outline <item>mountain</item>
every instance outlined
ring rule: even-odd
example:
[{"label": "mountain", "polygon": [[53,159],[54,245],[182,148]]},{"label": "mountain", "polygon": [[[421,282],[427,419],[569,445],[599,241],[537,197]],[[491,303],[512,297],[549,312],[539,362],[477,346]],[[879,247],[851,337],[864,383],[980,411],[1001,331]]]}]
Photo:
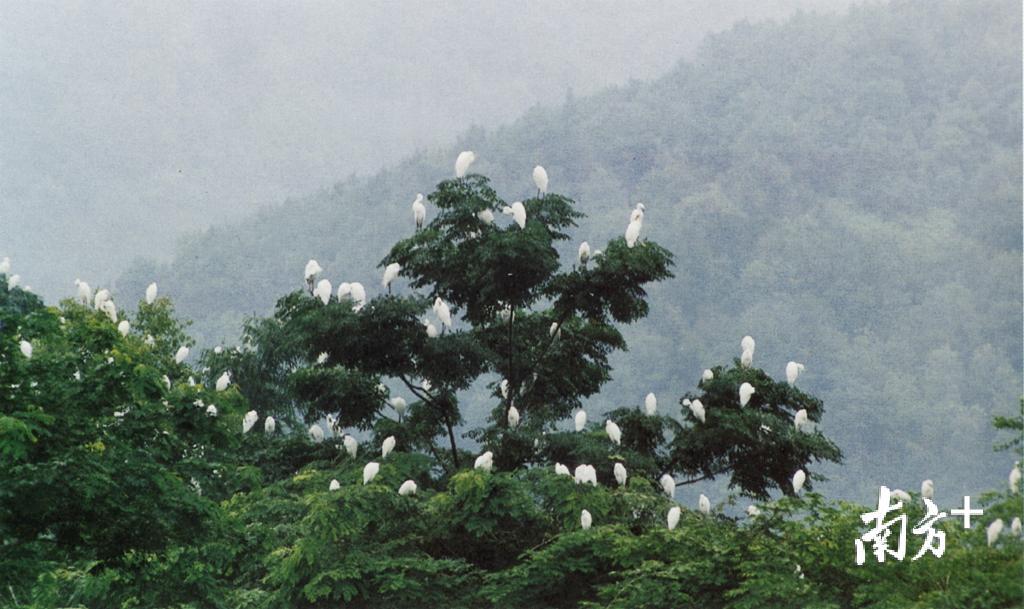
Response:
[{"label": "mountain", "polygon": [[565,100],[559,107],[536,107],[511,125],[462,133],[455,146],[420,153],[369,178],[352,178],[324,191],[267,209],[242,222],[216,227],[183,240],[170,264],[137,261],[115,285],[125,301],[155,278],[206,345],[236,339],[245,316],[267,313],[278,296],[301,286],[305,260],[316,258],[332,281],[355,280],[379,286],[377,265],[395,239],[414,230],[409,204],[450,174],[458,150],[476,150],[474,171],[491,177],[498,192],[510,202],[532,192],[531,169],[541,162],[551,177],[551,190],[572,197],[586,215],[574,237],[598,247],[624,230],[634,201],[646,203],[645,235],[676,252],[676,278],[652,289],[652,315],[626,332],[632,350],[614,360],[614,381],[591,404],[596,411],[638,403],[651,390],[668,403],[694,386],[703,368],[739,356],[739,338],[748,333],[759,341],[754,363],[780,378],[788,359],[807,364],[799,383],[826,401],[824,425],[848,457],[830,492],[865,499],[881,484],[914,489],[924,477],[934,479],[941,498],[994,487],[1008,468],[992,451],[991,416],[1015,410],[1021,387],[1021,17],[1018,3],[990,0],[973,2],[904,1],[855,7],[843,16],[799,14],[783,23],[742,24],[707,39],[692,60],[680,63],[664,77]]}]

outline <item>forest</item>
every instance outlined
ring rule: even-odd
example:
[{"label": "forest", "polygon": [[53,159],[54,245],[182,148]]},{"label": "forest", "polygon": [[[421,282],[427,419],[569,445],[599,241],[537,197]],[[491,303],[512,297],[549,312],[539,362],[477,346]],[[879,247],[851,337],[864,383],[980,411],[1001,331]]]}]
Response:
[{"label": "forest", "polygon": [[[544,165],[554,190],[575,200],[582,211],[577,238],[595,243],[622,234],[621,220],[638,200],[646,203],[652,237],[677,254],[673,278],[651,286],[651,317],[623,330],[631,351],[611,354],[612,378],[593,407],[599,410],[639,403],[645,394],[678,391],[677,379],[697,380],[703,368],[735,356],[737,337],[767,338],[759,352],[768,372],[778,376],[789,359],[807,364],[803,384],[832,407],[822,423],[846,454],[845,468],[828,469],[830,494],[864,503],[881,483],[907,487],[929,477],[954,494],[977,493],[1001,483],[990,419],[1012,414],[1021,393],[1021,126],[1020,13],[1018,4],[999,0],[940,2],[901,1],[852,7],[846,15],[800,14],[783,23],[742,24],[707,39],[695,59],[652,82],[638,82],[531,112],[509,126],[465,132],[453,148],[425,151],[373,176],[352,178],[322,192],[272,207],[249,219],[195,234],[169,263],[140,260],[116,282],[116,291],[137,295],[156,278],[204,346],[236,344],[246,319],[271,314],[278,296],[302,286],[293,270],[314,257],[328,272],[370,285],[372,268],[408,229],[406,214],[412,200],[451,174],[451,164],[459,150],[474,150],[480,158],[474,167],[510,198],[529,196],[531,167]],[[466,415],[469,427],[483,423],[489,410],[479,398]],[[477,383],[467,390],[482,398],[487,389]],[[560,252],[574,256],[573,243]]]}]

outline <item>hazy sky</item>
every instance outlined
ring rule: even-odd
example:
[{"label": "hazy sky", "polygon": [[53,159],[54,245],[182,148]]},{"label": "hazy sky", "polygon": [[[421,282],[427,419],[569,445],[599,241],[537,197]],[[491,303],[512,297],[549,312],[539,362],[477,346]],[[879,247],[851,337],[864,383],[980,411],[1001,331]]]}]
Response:
[{"label": "hazy sky", "polygon": [[50,298],[70,294],[75,276],[105,284],[136,256],[162,258],[171,253],[176,237],[333,184],[353,173],[366,174],[423,149],[445,145],[472,124],[489,128],[511,120],[532,105],[559,103],[570,87],[579,95],[633,79],[651,79],[692,53],[705,33],[726,28],[738,19],[783,18],[795,10],[841,11],[849,0],[695,0],[687,2],[238,2],[76,2],[34,3],[0,0],[0,256],[10,256],[24,283]]}]

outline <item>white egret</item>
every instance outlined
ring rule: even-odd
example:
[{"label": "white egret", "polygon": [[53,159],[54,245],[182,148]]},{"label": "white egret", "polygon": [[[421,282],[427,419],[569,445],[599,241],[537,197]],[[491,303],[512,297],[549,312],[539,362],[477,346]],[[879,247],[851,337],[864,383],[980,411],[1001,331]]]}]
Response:
[{"label": "white egret", "polygon": [[339,481],[336,479],[332,479],[329,485],[329,491],[333,492],[334,491],[340,490],[341,486]]},{"label": "white egret", "polygon": [[156,282],[152,282],[147,288],[145,292],[145,297],[146,303],[150,305],[154,303],[157,297],[158,293],[158,287]]},{"label": "white egret", "polygon": [[9,273],[11,268],[11,262],[9,257],[4,257],[0,262],[0,273],[5,274]]},{"label": "white egret", "polygon": [[656,415],[657,411],[657,400],[656,396],[652,391],[646,395],[645,400],[645,411],[646,415],[651,416]]},{"label": "white egret", "polygon": [[213,350],[214,354],[220,354],[223,352],[223,348],[219,345],[216,345]]},{"label": "white egret", "polygon": [[673,506],[669,511],[667,517],[667,522],[668,530],[671,531],[675,529],[680,519],[681,514],[681,510],[679,506]]},{"label": "white egret", "polygon": [[713,380],[714,376],[713,371],[709,369],[705,369],[702,373],[701,378],[702,381],[708,381]]},{"label": "white egret", "polygon": [[1004,527],[1004,521],[1000,518],[998,518],[990,524],[986,529],[987,544],[991,547],[996,542]]},{"label": "white egret", "polygon": [[605,430],[610,440],[617,445],[621,445],[621,430],[618,425],[608,418],[605,425]]},{"label": "white egret", "polygon": [[14,274],[7,277],[7,286],[9,290],[13,289],[20,284],[21,278],[19,274]]},{"label": "white egret", "polygon": [[230,373],[226,371],[217,379],[215,389],[219,392],[226,390],[230,384]]},{"label": "white egret", "polygon": [[588,510],[584,509],[581,512],[580,522],[583,530],[589,530],[592,525],[592,518],[591,514]]},{"label": "white egret", "polygon": [[186,346],[181,346],[177,351],[174,357],[175,363],[180,364],[186,359],[189,353],[189,348]]},{"label": "white egret", "polygon": [[923,498],[931,499],[934,498],[934,484],[932,480],[928,479],[922,482],[921,487],[921,494]]},{"label": "white egret", "polygon": [[151,335],[147,334],[144,340],[144,343],[148,346],[155,346],[156,342],[155,338]]},{"label": "white egret", "polygon": [[111,298],[103,302],[102,307],[103,312],[108,316],[112,323],[117,323],[117,311],[115,303]]},{"label": "white egret", "polygon": [[75,285],[77,289],[77,297],[82,303],[84,305],[88,306],[92,300],[93,296],[91,288],[88,283],[75,279]]},{"label": "white egret", "polygon": [[401,418],[407,410],[407,403],[405,399],[401,397],[393,397],[390,402],[392,407]]},{"label": "white egret", "polygon": [[578,432],[582,431],[585,427],[587,420],[587,415],[585,410],[581,410],[577,412],[574,418],[575,430]]},{"label": "white egret", "polygon": [[753,352],[755,350],[756,344],[755,340],[751,336],[747,335],[741,339],[741,351],[749,351]]},{"label": "white egret", "polygon": [[659,485],[664,493],[671,498],[673,499],[676,488],[675,480],[671,474],[665,473],[659,480]]},{"label": "white egret", "polygon": [[363,473],[363,485],[365,485],[372,481],[375,478],[379,471],[380,467],[379,463],[375,462],[369,462],[364,466]]},{"label": "white egret", "polygon": [[532,177],[540,195],[546,194],[549,180],[546,170],[542,166],[538,165],[533,170]]},{"label": "white egret", "polygon": [[326,362],[329,358],[329,354],[326,352],[322,352],[317,356],[316,361],[317,364],[322,364]]},{"label": "white egret", "polygon": [[398,494],[401,496],[406,496],[415,495],[418,489],[416,482],[410,479],[402,483],[398,490]]},{"label": "white egret", "polygon": [[315,443],[319,443],[323,442],[324,438],[324,431],[318,424],[314,424],[309,427],[308,434],[311,440]]},{"label": "white egret", "polygon": [[494,214],[492,210],[488,208],[481,211],[477,213],[477,218],[482,222],[486,224],[493,224],[495,218]]},{"label": "white egret", "polygon": [[1020,536],[1022,529],[1022,523],[1020,517],[1014,517],[1011,523],[1011,531],[1014,536]]},{"label": "white egret", "polygon": [[211,404],[211,405],[207,406],[206,410],[206,414],[211,417],[215,417],[218,415],[218,411],[216,407],[217,406]]},{"label": "white egret", "polygon": [[644,213],[646,209],[645,204],[638,202],[635,207],[630,214],[630,222],[637,221],[642,223],[644,218]]},{"label": "white egret", "polygon": [[1008,477],[1008,481],[1011,493],[1017,493],[1022,476],[1022,472],[1020,468],[1020,463],[1016,462],[1013,468],[1012,468]]},{"label": "white egret", "polygon": [[327,279],[321,279],[317,284],[313,292],[313,296],[319,299],[324,305],[328,304],[332,295],[333,289],[331,282]]},{"label": "white egret", "polygon": [[268,416],[264,422],[264,430],[266,434],[273,434],[276,428],[276,421],[272,416]]},{"label": "white egret", "polygon": [[900,489],[894,489],[891,493],[891,495],[902,502],[909,504],[913,500],[909,493]]},{"label": "white egret", "polygon": [[332,414],[327,414],[325,418],[328,430],[331,430],[332,434],[336,434],[338,430],[337,425],[337,417]]},{"label": "white egret", "polygon": [[805,472],[800,468],[792,477],[792,483],[794,494],[799,494],[803,487],[806,480],[806,476]]},{"label": "white egret", "polygon": [[394,436],[389,436],[383,440],[381,449],[382,453],[382,460],[387,458],[388,455],[392,452],[396,445],[396,440]]},{"label": "white egret", "polygon": [[552,323],[549,329],[549,336],[553,337],[557,334],[559,338],[561,335],[561,330],[558,322],[552,322]]},{"label": "white egret", "polygon": [[433,309],[438,318],[446,328],[451,329],[452,327],[452,318],[449,305],[443,301],[439,296],[434,300]]},{"label": "white egret", "polygon": [[455,178],[461,178],[465,177],[467,171],[471,164],[476,160],[476,154],[472,151],[463,151],[458,156],[455,163]]},{"label": "white egret", "polygon": [[755,392],[755,388],[745,381],[739,388],[739,395],[740,405],[743,406],[747,405],[751,397]]},{"label": "white egret", "polygon": [[123,320],[118,323],[117,329],[119,333],[123,336],[127,336],[130,331],[130,324],[127,320]]},{"label": "white egret", "polygon": [[104,288],[97,291],[94,297],[93,302],[95,310],[99,311],[102,310],[103,303],[111,297],[109,290]]},{"label": "white egret", "polygon": [[746,514],[747,512],[748,517],[755,518],[761,514],[760,510],[757,506],[753,505],[749,505],[746,509]]},{"label": "white egret", "polygon": [[21,352],[26,359],[31,359],[33,352],[33,345],[29,342],[25,340],[20,340],[19,347]]},{"label": "white egret", "polygon": [[487,451],[477,457],[474,463],[474,469],[491,472],[493,468],[493,454],[491,451]]},{"label": "white egret", "polygon": [[520,421],[520,414],[518,410],[515,406],[510,406],[508,410],[507,417],[508,426],[511,428],[514,428],[518,426]]},{"label": "white egret", "polygon": [[794,385],[799,375],[804,371],[805,367],[803,364],[791,361],[787,363],[785,371],[788,384],[790,385]]},{"label": "white egret", "polygon": [[584,265],[586,264],[591,256],[591,249],[588,242],[585,241],[579,246],[577,259],[579,264]]},{"label": "white egret", "polygon": [[323,270],[315,259],[310,259],[307,263],[304,270],[304,279],[311,290],[313,286],[315,277]]},{"label": "white egret", "polygon": [[342,282],[339,286],[337,292],[337,297],[339,301],[340,301],[351,296],[351,284],[347,282]]},{"label": "white egret", "polygon": [[626,484],[628,476],[627,471],[625,467],[622,463],[617,462],[614,466],[613,471],[616,481],[620,486],[624,486]]},{"label": "white egret", "polygon": [[741,366],[746,367],[750,367],[752,364],[753,354],[753,350],[743,350],[740,360],[741,360]]},{"label": "white egret", "polygon": [[416,230],[421,229],[424,223],[426,213],[426,209],[423,203],[424,197],[423,193],[418,193],[411,207],[414,219]]},{"label": "white egret", "polygon": [[711,509],[710,501],[706,495],[700,494],[698,502],[698,508],[700,512],[706,515],[710,513]]},{"label": "white egret", "polygon": [[596,474],[596,468],[587,464],[581,464],[575,468],[573,476],[576,484],[584,484],[589,483],[595,486],[597,485]]},{"label": "white egret", "polygon": [[350,295],[355,304],[354,310],[358,311],[360,310],[366,305],[366,292],[364,286],[358,282],[354,282],[350,284]]},{"label": "white egret", "polygon": [[702,423],[706,422],[706,412],[704,407],[701,401],[698,399],[692,401],[689,405],[690,410],[694,417],[701,421]]},{"label": "white egret", "polygon": [[428,338],[435,338],[439,336],[440,332],[436,326],[428,319],[424,319],[423,322],[425,329]]},{"label": "white egret", "polygon": [[250,410],[244,415],[243,420],[243,434],[251,430],[258,420],[258,415],[256,410]]},{"label": "white egret", "polygon": [[345,435],[343,439],[343,444],[346,451],[350,457],[356,457],[358,450],[358,442],[353,436],[349,435]]},{"label": "white egret", "polygon": [[525,229],[526,217],[526,211],[522,202],[516,201],[510,207],[512,213],[511,214],[515,222],[521,229]]},{"label": "white egret", "polygon": [[166,375],[163,375],[162,379],[165,385],[168,390],[171,388],[171,382],[170,378]]},{"label": "white egret", "polygon": [[642,226],[641,222],[637,220],[634,220],[629,223],[625,232],[625,239],[628,247],[633,248],[639,238],[640,232]]},{"label": "white egret", "polygon": [[558,475],[572,476],[572,474],[568,468],[564,465],[560,463],[556,463],[554,468],[555,470],[555,474]]},{"label": "white egret", "polygon": [[808,421],[808,415],[806,409],[800,409],[795,413],[794,418],[794,426],[797,431],[801,431],[804,425],[806,425]]},{"label": "white egret", "polygon": [[387,265],[383,273],[382,284],[390,293],[390,285],[398,276],[401,269],[401,264],[394,262]]}]

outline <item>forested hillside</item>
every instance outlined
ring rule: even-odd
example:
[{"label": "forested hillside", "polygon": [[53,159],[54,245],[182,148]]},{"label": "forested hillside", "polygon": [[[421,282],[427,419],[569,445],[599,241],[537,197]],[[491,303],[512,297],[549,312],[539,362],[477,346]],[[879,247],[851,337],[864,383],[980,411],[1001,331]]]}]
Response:
[{"label": "forested hillside", "polygon": [[632,350],[611,359],[613,382],[587,407],[596,412],[637,404],[648,391],[677,396],[694,385],[704,367],[738,356],[740,336],[758,338],[757,364],[778,377],[788,359],[808,365],[801,384],[829,405],[822,427],[846,455],[828,493],[868,501],[882,483],[914,489],[922,478],[934,478],[939,494],[962,495],[1001,484],[1003,467],[992,451],[991,415],[1013,412],[1021,389],[1021,141],[1020,5],[1009,1],[915,2],[856,8],[843,17],[800,15],[783,24],[742,25],[707,40],[695,59],[661,78],[534,110],[510,126],[467,132],[453,149],[423,152],[388,170],[268,210],[246,221],[213,229],[185,240],[169,265],[139,262],[117,282],[115,293],[137,294],[156,279],[205,345],[237,341],[245,317],[268,314],[279,296],[302,286],[298,268],[315,257],[334,281],[360,281],[379,291],[377,266],[395,240],[413,233],[411,201],[451,175],[457,151],[475,150],[476,166],[504,196],[525,198],[535,192],[529,173],[537,162],[547,167],[553,190],[574,199],[587,216],[574,234],[600,244],[622,233],[634,202],[645,202],[649,236],[675,253],[674,278],[651,288],[651,316],[623,332]]}]

